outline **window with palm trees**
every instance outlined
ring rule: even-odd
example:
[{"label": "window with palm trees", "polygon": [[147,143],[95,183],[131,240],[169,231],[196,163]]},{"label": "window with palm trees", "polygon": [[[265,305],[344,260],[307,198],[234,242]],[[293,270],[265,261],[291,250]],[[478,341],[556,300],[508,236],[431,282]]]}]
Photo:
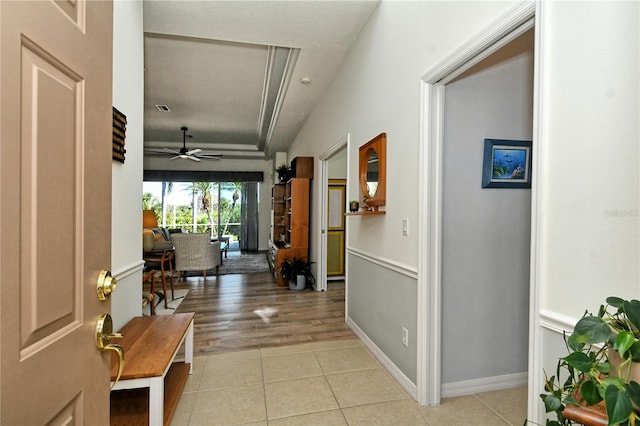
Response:
[{"label": "window with palm trees", "polygon": [[153,209],[156,213],[160,226],[170,229],[181,229],[187,232],[210,232],[212,237],[229,237],[231,241],[237,241],[240,235],[241,221],[241,212],[240,203],[242,195],[243,182],[143,182],[143,209]]}]

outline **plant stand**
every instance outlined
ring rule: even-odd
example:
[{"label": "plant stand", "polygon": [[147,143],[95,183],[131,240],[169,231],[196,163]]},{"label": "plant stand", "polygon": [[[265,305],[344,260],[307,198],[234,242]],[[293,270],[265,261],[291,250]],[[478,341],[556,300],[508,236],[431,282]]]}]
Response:
[{"label": "plant stand", "polygon": [[608,418],[606,412],[593,407],[569,405],[562,411],[565,418],[579,423],[585,426],[608,426]]}]

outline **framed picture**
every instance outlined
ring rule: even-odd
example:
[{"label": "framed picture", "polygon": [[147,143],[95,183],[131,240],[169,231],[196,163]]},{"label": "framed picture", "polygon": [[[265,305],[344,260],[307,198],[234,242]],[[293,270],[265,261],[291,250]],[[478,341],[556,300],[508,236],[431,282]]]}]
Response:
[{"label": "framed picture", "polygon": [[484,139],[484,151],[482,185],[483,188],[531,188],[531,152],[532,146],[531,141],[503,140],[496,139]]}]

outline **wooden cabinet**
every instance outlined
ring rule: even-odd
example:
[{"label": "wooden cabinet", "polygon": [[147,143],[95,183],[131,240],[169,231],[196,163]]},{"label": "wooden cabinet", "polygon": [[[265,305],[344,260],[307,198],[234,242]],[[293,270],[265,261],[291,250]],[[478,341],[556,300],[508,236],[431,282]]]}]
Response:
[{"label": "wooden cabinet", "polygon": [[284,259],[301,258],[308,260],[309,225],[309,202],[310,178],[292,178],[284,184],[275,184],[272,189],[272,232],[268,257],[270,265],[279,285],[283,286],[287,284],[279,274],[279,267]]},{"label": "wooden cabinet", "polygon": [[313,157],[295,157],[291,162],[290,169],[292,178],[307,178],[312,179],[314,172],[314,161]]},{"label": "wooden cabinet", "polygon": [[284,243],[286,234],[285,229],[286,220],[285,201],[285,183],[277,183],[272,188],[272,205],[271,240],[274,242],[280,242]]},{"label": "wooden cabinet", "polygon": [[295,248],[308,247],[309,233],[309,197],[310,181],[306,178],[293,178],[286,183],[285,192],[285,233],[285,243],[291,247]]}]

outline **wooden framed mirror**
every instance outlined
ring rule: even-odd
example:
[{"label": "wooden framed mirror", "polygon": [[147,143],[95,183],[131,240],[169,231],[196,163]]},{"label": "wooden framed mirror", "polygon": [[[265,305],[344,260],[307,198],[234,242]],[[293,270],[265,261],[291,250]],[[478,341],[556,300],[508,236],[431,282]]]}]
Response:
[{"label": "wooden framed mirror", "polygon": [[377,136],[359,148],[359,171],[360,189],[363,202],[369,211],[378,212],[380,206],[384,206],[386,201],[386,133],[382,133]]}]

